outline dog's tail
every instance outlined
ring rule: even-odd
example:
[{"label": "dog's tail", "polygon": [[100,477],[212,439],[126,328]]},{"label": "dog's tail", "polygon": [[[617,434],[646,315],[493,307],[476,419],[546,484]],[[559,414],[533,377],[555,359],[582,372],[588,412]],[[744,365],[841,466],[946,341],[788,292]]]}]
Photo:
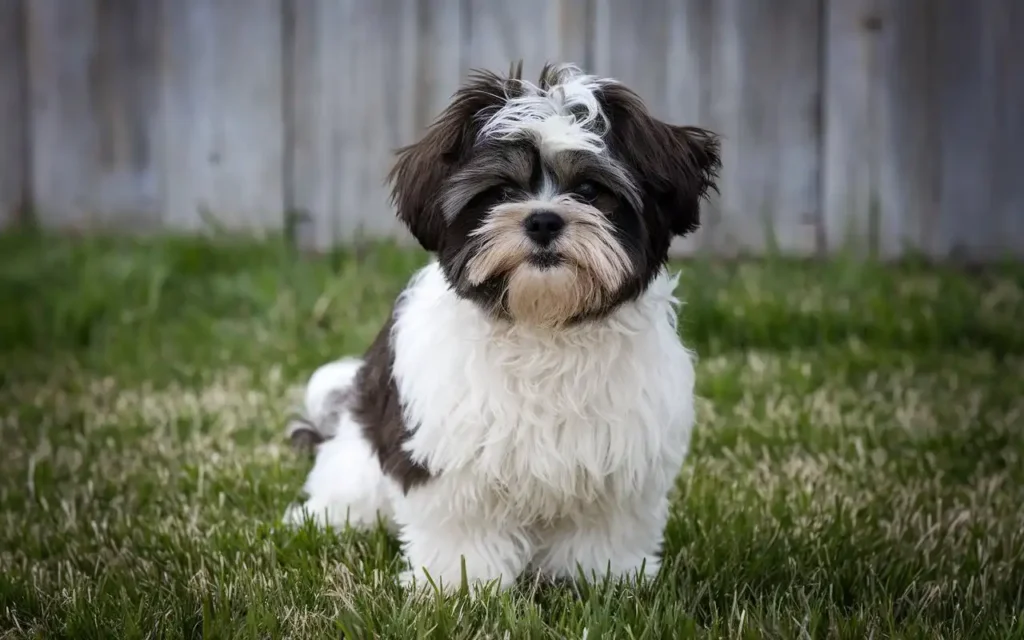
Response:
[{"label": "dog's tail", "polygon": [[286,425],[286,433],[293,446],[297,449],[312,452],[324,441],[334,436],[343,413],[348,410],[354,394],[353,383],[363,361],[353,358],[348,358],[324,365],[315,371],[307,383],[303,409],[292,414]]}]

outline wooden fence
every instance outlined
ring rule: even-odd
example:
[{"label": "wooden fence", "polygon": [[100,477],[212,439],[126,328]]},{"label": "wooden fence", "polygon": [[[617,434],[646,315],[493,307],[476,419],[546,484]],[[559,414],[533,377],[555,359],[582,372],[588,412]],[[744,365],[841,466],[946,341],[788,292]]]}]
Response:
[{"label": "wooden fence", "polygon": [[678,245],[679,252],[829,254],[847,249],[889,257],[921,252],[936,258],[994,259],[1024,255],[1024,0],[517,0],[293,0],[0,0],[0,223],[30,216],[50,228],[199,231],[211,224],[237,231],[277,230],[297,219],[300,243],[317,248],[366,236],[408,238],[389,209],[383,182],[394,147],[410,142],[443,107],[464,74],[472,67],[507,69],[510,59],[523,58],[531,75],[547,60],[570,60],[633,85],[663,119],[711,127],[724,136],[724,180],[701,231]]}]

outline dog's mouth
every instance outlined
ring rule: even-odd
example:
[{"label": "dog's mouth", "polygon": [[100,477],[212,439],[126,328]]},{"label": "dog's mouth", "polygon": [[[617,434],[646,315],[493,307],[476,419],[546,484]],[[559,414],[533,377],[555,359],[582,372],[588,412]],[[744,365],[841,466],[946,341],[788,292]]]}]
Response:
[{"label": "dog's mouth", "polygon": [[526,262],[537,269],[545,270],[557,267],[565,263],[565,257],[554,251],[545,250],[543,251],[537,251],[532,253],[527,257]]}]

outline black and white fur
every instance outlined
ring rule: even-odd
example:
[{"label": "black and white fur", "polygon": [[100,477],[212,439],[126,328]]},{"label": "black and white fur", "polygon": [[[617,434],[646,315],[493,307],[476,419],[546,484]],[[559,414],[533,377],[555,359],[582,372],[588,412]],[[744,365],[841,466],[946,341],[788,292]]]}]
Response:
[{"label": "black and white fur", "polygon": [[510,584],[527,569],[556,578],[611,573],[624,577],[657,573],[670,492],[687,453],[694,417],[692,357],[677,335],[676,280],[665,268],[670,241],[699,227],[700,202],[713,187],[720,164],[717,137],[701,128],[669,125],[653,117],[636,94],[618,82],[586,74],[572,65],[546,66],[537,85],[524,80],[515,67],[507,76],[475,72],[420,141],[400,151],[390,178],[398,216],[435,259],[411,278],[379,335],[362,358],[347,358],[324,365],[309,380],[305,399],[306,421],[294,433],[317,436],[317,459],[304,487],[307,500],[291,508],[285,518],[367,528],[382,520],[400,537],[410,567],[405,580],[422,579],[424,571],[447,586],[459,584],[463,560],[469,581]]}]

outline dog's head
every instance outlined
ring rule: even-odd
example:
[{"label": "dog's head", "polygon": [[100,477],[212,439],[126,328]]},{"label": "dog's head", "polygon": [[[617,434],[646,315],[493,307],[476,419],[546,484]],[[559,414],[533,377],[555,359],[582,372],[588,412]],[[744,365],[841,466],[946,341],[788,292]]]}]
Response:
[{"label": "dog's head", "polygon": [[701,201],[714,186],[720,164],[717,136],[701,128],[671,125],[652,117],[637,94],[615,81],[587,75],[572,65],[545,66],[538,85],[522,80],[521,65],[504,77],[489,72],[475,71],[420,141],[401,150],[389,176],[396,212],[424,248],[435,253],[452,289],[496,316],[515,322],[555,327],[602,315],[640,294],[665,263],[673,236],[687,234],[699,226]]}]

